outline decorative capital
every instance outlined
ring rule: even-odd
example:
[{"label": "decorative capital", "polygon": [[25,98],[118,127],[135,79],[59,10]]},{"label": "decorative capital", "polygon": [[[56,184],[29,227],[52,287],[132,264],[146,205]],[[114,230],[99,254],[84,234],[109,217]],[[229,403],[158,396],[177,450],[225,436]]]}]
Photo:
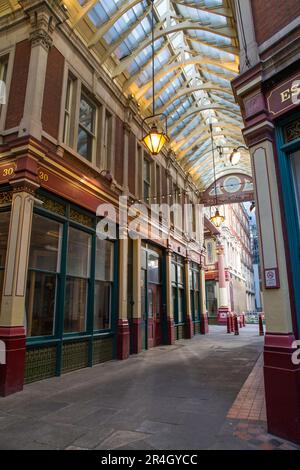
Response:
[{"label": "decorative capital", "polygon": [[32,45],[33,46],[41,45],[48,51],[53,42],[52,36],[54,31],[57,26],[67,20],[68,16],[67,12],[59,2],[55,2],[48,0],[20,0],[19,2],[29,19],[31,28],[30,37]]}]

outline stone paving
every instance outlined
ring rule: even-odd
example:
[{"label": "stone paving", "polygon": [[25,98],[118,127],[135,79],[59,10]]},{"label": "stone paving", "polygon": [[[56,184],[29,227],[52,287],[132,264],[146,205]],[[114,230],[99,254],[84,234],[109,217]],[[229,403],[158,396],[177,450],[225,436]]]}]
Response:
[{"label": "stone paving", "polygon": [[235,409],[234,404],[242,387],[261,354],[264,340],[258,336],[257,326],[248,326],[241,330],[240,336],[228,335],[224,327],[210,327],[210,334],[206,336],[197,336],[190,340],[179,341],[173,346],[164,346],[152,349],[126,361],[114,361],[25,386],[24,391],[6,398],[0,398],[0,449],[81,449],[128,450],[141,449],[145,450],[236,449],[268,448],[297,448],[291,444],[274,438],[265,432],[265,422],[244,420],[239,416],[232,418],[228,413]]}]

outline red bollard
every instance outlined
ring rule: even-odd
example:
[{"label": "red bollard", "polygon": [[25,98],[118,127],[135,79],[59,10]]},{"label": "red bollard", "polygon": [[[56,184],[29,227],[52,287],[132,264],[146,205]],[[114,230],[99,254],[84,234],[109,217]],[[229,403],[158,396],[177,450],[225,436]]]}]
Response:
[{"label": "red bollard", "polygon": [[234,316],[234,333],[235,335],[239,335],[239,331],[238,318],[236,314]]},{"label": "red bollard", "polygon": [[259,334],[260,336],[264,336],[264,332],[263,321],[262,316],[263,315],[259,314]]},{"label": "red bollard", "polygon": [[235,329],[234,318],[234,314],[232,314],[230,315],[231,323],[231,332],[234,333]]},{"label": "red bollard", "polygon": [[243,321],[243,327],[246,327],[245,316],[245,315],[244,313],[242,317]]},{"label": "red bollard", "polygon": [[231,332],[231,325],[230,314],[227,314],[227,334],[230,334]]},{"label": "red bollard", "polygon": [[238,318],[239,322],[239,327],[242,328],[243,326],[242,317],[241,313]]}]

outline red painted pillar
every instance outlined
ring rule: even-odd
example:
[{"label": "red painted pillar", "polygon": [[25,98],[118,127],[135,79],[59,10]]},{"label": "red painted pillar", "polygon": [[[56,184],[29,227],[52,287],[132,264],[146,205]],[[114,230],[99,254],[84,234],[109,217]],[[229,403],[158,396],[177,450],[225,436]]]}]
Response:
[{"label": "red painted pillar", "polygon": [[201,314],[201,319],[200,328],[201,334],[208,334],[209,332],[208,314],[206,311],[202,316]]},{"label": "red painted pillar", "polygon": [[120,319],[118,320],[117,331],[117,357],[119,360],[123,360],[128,358],[130,353],[130,338],[129,325],[128,320]]},{"label": "red painted pillar", "polygon": [[186,339],[191,339],[194,335],[194,329],[193,322],[191,316],[188,315],[186,318],[186,330],[185,328]]},{"label": "red painted pillar", "polygon": [[[26,340],[24,327],[0,327],[0,340],[5,346],[4,354],[1,354],[0,371],[0,395],[5,396],[23,390],[25,359],[26,348],[25,345]],[[2,352],[1,343],[0,348]],[[3,359],[3,363],[1,363]]]},{"label": "red painted pillar", "polygon": [[239,335],[239,330],[238,319],[237,315],[234,315],[234,333],[235,335]]},{"label": "red painted pillar", "polygon": [[136,354],[140,353],[142,350],[142,338],[141,319],[139,318],[133,318],[133,353]]},{"label": "red painted pillar", "polygon": [[300,445],[300,364],[295,362],[295,357],[293,360],[293,354],[295,351],[292,346],[295,339],[294,334],[278,334],[266,333],[265,337],[264,358],[264,377],[266,400],[267,422],[269,432],[273,434],[296,443]]},{"label": "red painted pillar", "polygon": [[175,344],[175,331],[174,322],[173,318],[169,317],[167,319],[167,343],[168,345],[172,345]]},{"label": "red painted pillar", "polygon": [[230,316],[231,315],[227,314],[227,333],[230,334],[231,332]]},{"label": "red painted pillar", "polygon": [[29,249],[31,232],[32,216],[34,199],[33,196],[34,189],[28,184],[23,183],[22,187],[15,186],[15,192],[13,193],[12,200],[9,231],[9,238],[7,244],[3,290],[1,302],[0,329],[0,338],[1,342],[0,349],[4,346],[5,352],[0,362],[6,362],[0,365],[0,395],[5,396],[22,390],[24,381],[25,359],[25,330],[23,325],[24,317],[28,265],[27,254]]},{"label": "red painted pillar", "polygon": [[263,315],[259,314],[259,334],[260,336],[264,336],[264,330],[262,316]]},{"label": "red painted pillar", "polygon": [[218,324],[226,325],[227,314],[230,310],[228,306],[228,297],[226,283],[226,279],[224,259],[224,247],[219,243],[217,247],[218,261],[218,268],[219,290],[219,299],[218,316],[217,320]]}]

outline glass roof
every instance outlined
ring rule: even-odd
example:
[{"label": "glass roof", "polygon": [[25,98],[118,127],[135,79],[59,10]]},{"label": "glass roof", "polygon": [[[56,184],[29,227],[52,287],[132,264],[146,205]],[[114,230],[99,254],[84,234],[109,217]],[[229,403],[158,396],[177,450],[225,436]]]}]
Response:
[{"label": "glass roof", "polygon": [[[155,109],[167,115],[171,148],[184,169],[189,172],[202,190],[206,189],[213,181],[213,173],[211,149],[210,122],[213,126],[215,147],[221,145],[224,149],[222,158],[217,158],[217,174],[230,170],[229,157],[233,148],[244,143],[241,132],[242,122],[239,107],[235,103],[230,82],[239,72],[238,42],[234,19],[230,0],[154,0],[155,54]],[[151,27],[152,21],[151,0],[63,0],[70,16],[69,20],[72,27],[77,30],[90,48],[99,55],[99,59],[114,80],[119,82],[125,95],[132,96],[138,102],[143,118],[152,114],[152,92],[151,81],[152,67]],[[244,151],[239,165],[233,168],[233,172],[243,172],[251,174],[249,153]],[[19,6],[15,0],[9,2]]]}]

